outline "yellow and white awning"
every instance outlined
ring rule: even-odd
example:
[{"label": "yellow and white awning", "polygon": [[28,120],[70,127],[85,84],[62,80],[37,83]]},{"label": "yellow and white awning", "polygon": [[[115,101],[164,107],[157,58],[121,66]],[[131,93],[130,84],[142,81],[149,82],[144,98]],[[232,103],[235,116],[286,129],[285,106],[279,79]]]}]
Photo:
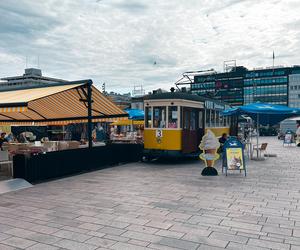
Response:
[{"label": "yellow and white awning", "polygon": [[19,106],[21,107],[0,107],[0,113],[4,113],[17,112],[24,112],[28,110],[27,107],[23,107]]},{"label": "yellow and white awning", "polygon": [[127,119],[129,120],[119,120],[114,122],[109,125],[113,126],[123,126],[138,125],[144,125],[144,120],[131,120]]},{"label": "yellow and white awning", "polygon": [[[81,81],[83,82],[70,83],[44,87],[6,91],[0,92],[0,124],[3,125],[9,124],[14,125],[20,124],[25,125],[63,125],[71,123],[78,123],[87,122],[88,111],[87,104],[87,81]],[[92,122],[105,121],[115,122],[114,121],[127,119],[127,113],[122,110],[102,94],[96,87],[92,86]]]}]

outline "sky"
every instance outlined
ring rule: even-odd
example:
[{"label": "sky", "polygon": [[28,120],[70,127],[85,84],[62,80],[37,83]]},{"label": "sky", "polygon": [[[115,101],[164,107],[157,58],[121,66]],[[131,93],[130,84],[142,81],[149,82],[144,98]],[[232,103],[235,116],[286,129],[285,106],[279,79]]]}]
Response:
[{"label": "sky", "polygon": [[275,52],[275,65],[300,65],[300,0],[128,0],[1,0],[0,5],[0,77],[22,75],[27,62],[27,67],[40,67],[44,75],[68,80],[91,79],[99,89],[105,81],[107,90],[123,93],[132,91],[134,85],[142,85],[147,92],[157,88],[170,89],[185,71],[213,69],[223,72],[223,62],[227,60],[236,60],[237,64],[245,66],[251,69],[255,67],[267,67],[272,65],[272,53]]}]

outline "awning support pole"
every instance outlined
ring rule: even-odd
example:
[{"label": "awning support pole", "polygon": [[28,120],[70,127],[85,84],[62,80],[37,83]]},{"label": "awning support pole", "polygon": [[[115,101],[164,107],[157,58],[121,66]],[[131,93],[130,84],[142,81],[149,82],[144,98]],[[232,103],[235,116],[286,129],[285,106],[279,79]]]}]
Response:
[{"label": "awning support pole", "polygon": [[87,93],[88,111],[88,144],[89,149],[91,149],[93,145],[92,138],[92,82],[90,79],[87,84]]}]

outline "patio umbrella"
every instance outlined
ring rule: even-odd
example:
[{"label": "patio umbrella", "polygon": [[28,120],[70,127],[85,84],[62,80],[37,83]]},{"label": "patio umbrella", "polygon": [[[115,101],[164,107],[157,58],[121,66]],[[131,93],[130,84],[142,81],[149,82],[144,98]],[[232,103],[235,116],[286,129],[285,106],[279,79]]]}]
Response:
[{"label": "patio umbrella", "polygon": [[129,120],[131,120],[131,131],[133,131],[133,126],[134,120],[144,120],[144,110],[136,109],[126,109],[125,112],[127,112],[129,116]]},{"label": "patio umbrella", "polygon": [[[237,108],[233,108],[229,109],[223,111],[222,115],[226,116],[235,115],[243,115],[243,114],[247,115],[257,122],[257,147],[258,149],[259,133],[259,124],[264,125],[274,125],[287,118],[296,116],[300,116],[300,109],[287,107],[287,106],[273,104],[263,103],[254,103],[246,105]],[[257,152],[257,158],[258,156],[258,150]]]},{"label": "patio umbrella", "polygon": [[127,112],[129,115],[129,119],[134,120],[143,120],[144,118],[144,111],[139,109],[126,109],[125,112]]}]

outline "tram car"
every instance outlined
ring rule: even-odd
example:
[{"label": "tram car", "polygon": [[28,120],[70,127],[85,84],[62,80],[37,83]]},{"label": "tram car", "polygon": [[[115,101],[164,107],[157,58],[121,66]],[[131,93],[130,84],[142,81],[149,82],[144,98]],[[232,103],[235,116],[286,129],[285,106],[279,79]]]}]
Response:
[{"label": "tram car", "polygon": [[199,144],[207,129],[213,131],[216,136],[220,136],[224,133],[235,135],[237,131],[237,118],[231,117],[221,116],[221,112],[230,106],[216,100],[184,92],[168,92],[162,93],[150,94],[144,98],[145,119],[144,138],[144,156],[149,159],[164,156],[177,157],[195,155],[199,152]]}]

